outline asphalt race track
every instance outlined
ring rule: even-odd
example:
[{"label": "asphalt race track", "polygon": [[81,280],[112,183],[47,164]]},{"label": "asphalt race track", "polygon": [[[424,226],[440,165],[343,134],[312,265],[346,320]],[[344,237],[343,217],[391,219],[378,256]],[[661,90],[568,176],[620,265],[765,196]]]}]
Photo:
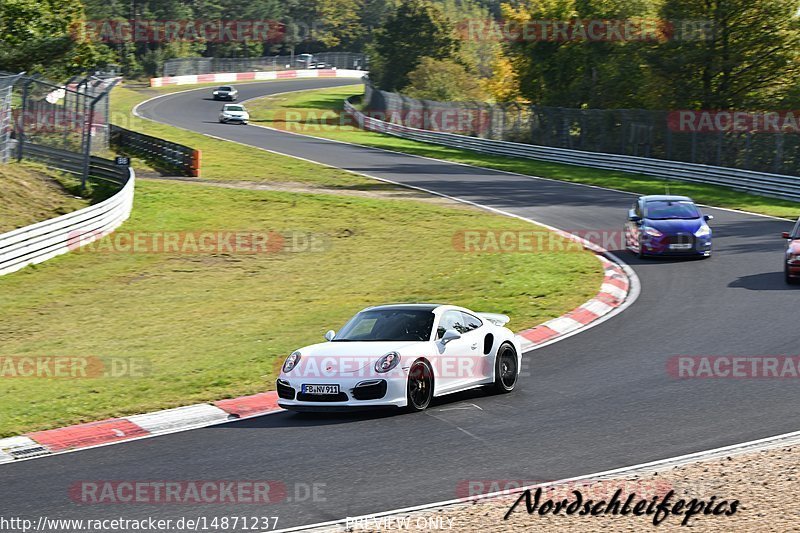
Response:
[{"label": "asphalt race track", "polygon": [[[399,416],[366,414],[310,416],[281,413],[204,429],[0,466],[0,500],[5,515],[85,518],[277,515],[282,528],[455,498],[460,481],[490,479],[553,480],[665,458],[798,430],[800,422],[796,380],[678,380],[667,375],[666,360],[676,355],[797,355],[797,303],[800,293],[783,283],[780,232],[791,228],[790,222],[707,208],[713,216],[715,255],[709,260],[640,260],[621,250],[615,252],[635,269],[642,283],[642,295],[629,310],[590,330],[527,355],[530,376],[521,379],[514,394],[500,397],[472,391],[437,403],[427,413]],[[522,215],[567,230],[620,230],[634,196],[582,186],[518,176],[272,131],[263,128],[221,125],[215,121],[221,104],[207,99],[210,88],[163,97],[140,107],[141,115],[177,126],[462,198]],[[82,480],[215,480],[270,479],[287,483],[290,501],[269,506],[105,505],[81,506],[69,500],[69,485]],[[271,93],[354,83],[333,79],[240,84],[240,101]],[[324,484],[324,501],[310,502],[293,494],[296,487]],[[320,331],[340,327],[336,324],[320,324]]]}]

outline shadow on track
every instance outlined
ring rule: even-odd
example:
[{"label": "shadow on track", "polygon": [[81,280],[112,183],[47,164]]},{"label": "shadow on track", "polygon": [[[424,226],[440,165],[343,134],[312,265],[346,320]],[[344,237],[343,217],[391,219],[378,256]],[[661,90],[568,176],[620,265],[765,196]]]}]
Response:
[{"label": "shadow on track", "polygon": [[788,291],[800,289],[800,286],[794,285],[790,285],[785,282],[783,271],[777,271],[743,276],[727,285],[732,288],[741,288],[758,291]]},{"label": "shadow on track", "polygon": [[[399,416],[407,416],[412,417],[421,413],[408,413],[401,409],[391,408],[344,412],[323,412],[317,413],[305,412],[301,413],[286,411],[238,421],[234,420],[228,423],[212,426],[205,429],[242,429],[247,428],[314,427],[346,424],[369,420],[387,419]],[[495,396],[478,388],[434,399],[427,410],[433,410],[438,407],[447,406],[467,401]]]}]

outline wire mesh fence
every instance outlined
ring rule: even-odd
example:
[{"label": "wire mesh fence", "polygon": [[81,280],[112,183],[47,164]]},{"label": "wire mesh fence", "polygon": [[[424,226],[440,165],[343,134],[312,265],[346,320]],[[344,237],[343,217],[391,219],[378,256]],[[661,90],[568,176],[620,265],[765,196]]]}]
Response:
[{"label": "wire mesh fence", "polygon": [[399,94],[377,90],[367,84],[364,100],[368,113],[385,116],[388,121],[425,130],[450,132],[488,139],[510,141],[549,147],[678,161],[781,174],[800,176],[800,129],[793,127],[768,131],[756,128],[713,131],[696,131],[703,128],[676,128],[674,116],[676,112],[634,109],[573,109],[514,103],[496,104],[461,102],[438,102],[412,98]]},{"label": "wire mesh fence", "polygon": [[23,76],[16,81],[11,97],[11,112],[12,130],[16,143],[16,158],[20,160],[26,157],[33,157],[43,149],[57,150],[78,154],[83,160],[83,182],[89,176],[91,155],[105,152],[109,147],[109,92],[119,82],[119,78],[75,77],[62,84],[55,83],[33,76]]},{"label": "wire mesh fence", "polygon": [[168,77],[186,75],[195,75],[234,72],[269,71],[300,69],[328,68],[362,70],[366,70],[367,60],[365,54],[346,52],[325,52],[316,54],[303,54],[281,55],[252,58],[207,58],[203,57],[168,59],[163,66],[163,76]]},{"label": "wire mesh fence", "polygon": [[58,84],[35,77],[23,77],[16,86],[17,97],[13,107],[14,129],[17,140],[27,143],[73,151],[84,152],[89,147],[92,152],[97,153],[108,148],[109,130],[109,104],[108,93],[119,80],[115,78],[104,79],[95,77],[73,78],[62,84]]}]

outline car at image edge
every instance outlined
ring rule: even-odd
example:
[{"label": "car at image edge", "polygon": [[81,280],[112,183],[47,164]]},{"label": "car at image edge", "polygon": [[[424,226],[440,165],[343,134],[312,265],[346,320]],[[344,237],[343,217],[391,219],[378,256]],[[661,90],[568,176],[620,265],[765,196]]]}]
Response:
[{"label": "car at image edge", "polygon": [[509,320],[506,315],[474,312],[458,306],[435,304],[392,304],[367,308],[358,313],[337,333],[331,330],[324,337],[329,341],[300,348],[287,357],[277,380],[278,405],[288,410],[301,411],[342,411],[354,409],[389,407],[404,408],[409,411],[420,411],[426,409],[433,398],[477,387],[485,386],[499,393],[512,392],[521,368],[522,352],[519,340],[505,325]]},{"label": "car at image edge", "polygon": [[795,224],[791,232],[782,232],[782,238],[787,240],[784,255],[784,273],[786,284],[795,284],[800,283],[800,217]]},{"label": "car at image edge", "polygon": [[663,195],[640,196],[629,211],[625,229],[625,246],[641,258],[649,256],[683,256],[710,257],[712,252],[712,232],[707,223],[714,216],[702,214],[691,198],[685,196]]}]

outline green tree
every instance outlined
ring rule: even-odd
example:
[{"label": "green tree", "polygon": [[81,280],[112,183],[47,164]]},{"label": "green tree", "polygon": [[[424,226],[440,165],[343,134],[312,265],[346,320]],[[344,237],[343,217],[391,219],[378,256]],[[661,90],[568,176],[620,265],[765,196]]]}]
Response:
[{"label": "green tree", "polygon": [[3,0],[0,4],[0,70],[17,71],[26,71],[30,73],[42,73],[52,78],[57,79],[69,75],[85,72],[104,60],[102,53],[92,42],[82,38],[80,30],[84,21],[84,13],[83,6],[79,0]]},{"label": "green tree", "polygon": [[461,64],[448,59],[440,60],[426,57],[421,59],[419,64],[408,76],[410,83],[404,90],[404,94],[417,98],[441,101],[468,101],[485,100],[485,95],[477,78]]},{"label": "green tree", "polygon": [[383,90],[400,90],[409,84],[408,74],[419,65],[421,58],[428,57],[439,60],[455,59],[459,50],[458,41],[452,24],[437,6],[426,0],[404,0],[377,33],[374,44],[370,49],[370,77]]},{"label": "green tree", "polygon": [[[636,107],[642,104],[640,89],[645,72],[641,65],[642,42],[633,38],[618,40],[584,37],[579,32],[567,39],[543,37],[539,38],[510,38],[504,41],[503,48],[512,65],[518,80],[520,96],[537,104],[568,107]],[[504,5],[504,19],[520,27],[535,27],[533,21],[553,21],[573,25],[581,21],[604,21],[644,20],[654,13],[655,5],[649,0],[528,0],[516,6]],[[502,80],[494,80],[494,85],[502,85]],[[546,30],[552,33],[553,25]],[[502,68],[497,73],[504,75]]]},{"label": "green tree", "polygon": [[652,74],[649,90],[652,100],[651,105],[672,108],[735,108],[776,105],[787,91],[797,86],[800,74],[798,58],[800,47],[797,16],[800,2],[795,0],[665,0],[660,12],[662,18],[675,22],[672,38],[648,51],[647,62]]}]

